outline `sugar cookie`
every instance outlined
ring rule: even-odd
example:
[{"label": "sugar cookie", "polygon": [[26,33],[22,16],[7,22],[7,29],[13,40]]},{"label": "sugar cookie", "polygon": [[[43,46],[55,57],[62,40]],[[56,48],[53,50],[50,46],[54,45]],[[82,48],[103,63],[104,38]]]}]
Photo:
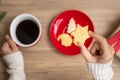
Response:
[{"label": "sugar cookie", "polygon": [[88,26],[85,26],[83,27],[78,24],[77,25],[76,31],[75,29],[72,33],[71,31],[71,36],[75,37],[74,38],[73,43],[77,46],[78,46],[78,42],[81,42],[79,43],[84,44],[86,39],[88,39],[90,37],[88,31]]},{"label": "sugar cookie", "polygon": [[74,18],[71,18],[69,21],[67,29],[67,33],[70,33],[76,29],[76,26]]},{"label": "sugar cookie", "polygon": [[71,36],[65,33],[60,34],[57,38],[58,41],[61,41],[61,44],[66,47],[71,46],[72,42],[72,40]]}]

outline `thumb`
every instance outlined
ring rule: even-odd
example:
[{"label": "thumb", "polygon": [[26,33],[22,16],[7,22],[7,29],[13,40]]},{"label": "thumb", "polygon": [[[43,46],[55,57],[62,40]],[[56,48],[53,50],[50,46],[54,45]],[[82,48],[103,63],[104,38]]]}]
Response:
[{"label": "thumb", "polygon": [[81,52],[81,53],[88,63],[91,59],[92,57],[92,56],[85,46],[79,43],[78,44],[80,48]]}]

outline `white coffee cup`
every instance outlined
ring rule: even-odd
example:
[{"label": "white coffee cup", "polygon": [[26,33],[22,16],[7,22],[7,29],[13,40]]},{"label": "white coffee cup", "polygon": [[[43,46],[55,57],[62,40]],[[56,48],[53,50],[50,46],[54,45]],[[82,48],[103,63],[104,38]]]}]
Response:
[{"label": "white coffee cup", "polygon": [[[22,15],[18,15],[12,22],[10,26],[10,33],[11,37],[15,43],[19,46],[24,47],[29,47],[34,45],[40,40],[42,32],[42,28],[39,20],[34,16],[30,14],[20,14]],[[37,24],[39,31],[38,37],[37,37],[35,41],[29,44],[25,44],[20,41],[17,37],[16,32],[18,25],[23,21],[25,20],[30,20]]]}]

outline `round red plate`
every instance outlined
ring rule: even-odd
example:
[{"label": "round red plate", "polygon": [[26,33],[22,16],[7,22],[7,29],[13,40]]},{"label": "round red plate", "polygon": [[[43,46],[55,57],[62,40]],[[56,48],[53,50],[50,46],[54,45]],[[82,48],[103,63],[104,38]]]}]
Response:
[{"label": "round red plate", "polygon": [[[70,55],[75,55],[80,54],[80,49],[77,45],[76,47],[73,43],[71,46],[67,47],[62,46],[60,41],[57,41],[57,39],[58,35],[62,33],[66,33],[66,31],[70,18],[74,18],[74,19],[77,25],[78,24],[79,24],[83,27],[87,25],[90,27],[87,29],[94,32],[94,28],[92,22],[89,17],[82,12],[77,10],[68,10],[66,11],[65,11],[58,15],[53,21],[50,28],[50,39],[53,45],[57,50],[63,54]],[[84,45],[87,47],[89,47],[93,39],[92,38],[88,38],[90,39],[87,39]]]}]

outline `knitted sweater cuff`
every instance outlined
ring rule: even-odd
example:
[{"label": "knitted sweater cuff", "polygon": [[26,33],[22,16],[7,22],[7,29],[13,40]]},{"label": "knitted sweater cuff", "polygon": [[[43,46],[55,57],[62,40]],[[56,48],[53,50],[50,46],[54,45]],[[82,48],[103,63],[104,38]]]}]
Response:
[{"label": "knitted sweater cuff", "polygon": [[109,61],[109,62],[105,64],[95,63],[87,63],[88,68],[89,70],[92,74],[95,80],[111,80],[113,76],[113,71],[111,67],[112,61],[113,60]]},{"label": "knitted sweater cuff", "polygon": [[10,75],[8,80],[26,80],[26,78],[24,70],[24,63],[22,53],[20,51],[16,51],[18,52],[15,52],[11,54],[4,56],[3,59],[8,66],[7,73]]},{"label": "knitted sweater cuff", "polygon": [[19,65],[20,66],[24,67],[24,63],[23,59],[22,52],[18,51],[16,52],[15,52],[11,54],[4,56],[3,55],[3,59],[8,66],[10,67],[10,65],[15,64]]}]

